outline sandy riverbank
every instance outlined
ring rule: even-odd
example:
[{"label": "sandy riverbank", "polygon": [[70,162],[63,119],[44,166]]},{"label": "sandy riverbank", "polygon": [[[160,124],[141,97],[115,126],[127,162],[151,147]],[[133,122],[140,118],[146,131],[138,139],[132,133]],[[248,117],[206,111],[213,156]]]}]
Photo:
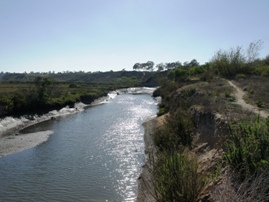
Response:
[{"label": "sandy riverbank", "polygon": [[[39,116],[36,115],[30,118],[22,117],[18,118],[10,117],[3,118],[0,122],[0,157],[2,157],[22,151],[36,146],[48,140],[49,136],[53,134],[53,131],[42,131],[34,133],[21,134],[20,131],[30,126],[43,122],[53,119],[56,119],[70,115],[83,111],[85,107],[89,106],[91,105],[86,105],[82,103],[76,103],[74,108],[65,107],[59,110],[53,110],[46,114]],[[108,98],[101,98],[96,101],[92,104],[99,104]]]},{"label": "sandy riverbank", "polygon": [[77,103],[74,108],[67,107],[60,110],[59,111],[55,110],[41,116],[36,116],[29,118],[23,117],[19,118],[7,117],[1,120],[0,127],[1,125],[0,138],[0,157],[3,157],[15,153],[34,147],[48,140],[49,136],[53,134],[53,131],[42,131],[34,133],[22,134],[21,135],[20,131],[28,127],[51,119],[55,119],[69,115],[77,113],[83,110],[86,105],[82,103]]},{"label": "sandy riverbank", "polygon": [[20,134],[8,136],[1,138],[0,143],[0,157],[2,157],[15,153],[34,147],[48,140],[49,136],[54,133],[53,132],[53,131],[41,131],[41,132],[25,134],[26,135],[18,135]]}]

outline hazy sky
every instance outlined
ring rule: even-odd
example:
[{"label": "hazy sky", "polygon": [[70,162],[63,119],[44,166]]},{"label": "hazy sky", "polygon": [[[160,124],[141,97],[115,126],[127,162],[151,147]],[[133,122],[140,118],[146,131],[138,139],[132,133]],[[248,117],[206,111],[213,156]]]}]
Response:
[{"label": "hazy sky", "polygon": [[9,72],[25,72],[70,71],[104,71],[125,69],[130,71],[136,62],[146,62],[150,60],[157,64],[161,62],[188,61],[195,59],[202,63],[208,62],[217,50],[240,46],[247,47],[252,41],[263,40],[263,48],[260,56],[264,57],[269,54],[269,0],[142,0],[0,0],[0,71]]}]

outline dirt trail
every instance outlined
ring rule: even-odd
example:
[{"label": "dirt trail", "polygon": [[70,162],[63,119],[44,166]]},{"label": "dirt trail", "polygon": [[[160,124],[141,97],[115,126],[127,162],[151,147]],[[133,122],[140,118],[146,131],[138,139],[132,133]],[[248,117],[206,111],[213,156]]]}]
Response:
[{"label": "dirt trail", "polygon": [[235,96],[237,100],[236,102],[240,105],[245,109],[254,113],[258,114],[262,117],[265,118],[269,116],[269,113],[265,111],[261,110],[257,107],[253,105],[247,104],[243,98],[243,97],[245,94],[245,92],[237,86],[231,81],[228,81],[228,82],[231,86],[235,88],[236,92],[234,93],[234,97]]}]

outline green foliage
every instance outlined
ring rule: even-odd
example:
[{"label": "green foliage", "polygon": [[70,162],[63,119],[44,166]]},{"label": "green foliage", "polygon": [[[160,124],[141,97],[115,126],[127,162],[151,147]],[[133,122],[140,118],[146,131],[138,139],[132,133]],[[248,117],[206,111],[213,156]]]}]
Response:
[{"label": "green foliage", "polygon": [[162,109],[160,113],[158,114],[161,115],[167,113],[169,110],[169,101],[172,93],[178,89],[178,84],[176,82],[166,79],[162,79],[160,83],[161,83],[161,86],[154,91],[153,94],[154,97],[161,96],[162,100],[161,104],[159,105],[159,109]]},{"label": "green foliage", "polygon": [[256,102],[256,104],[258,107],[262,107],[262,100],[258,99]]},{"label": "green foliage", "polygon": [[182,68],[178,68],[170,72],[173,74],[175,82],[176,81],[185,81],[188,77],[188,70]]},{"label": "green foliage", "polygon": [[[240,77],[244,78],[247,75],[254,74],[255,72],[261,74],[259,67],[262,66],[266,66],[266,59],[262,60],[259,60],[258,57],[262,44],[262,41],[256,41],[258,42],[253,42],[249,44],[249,47],[248,47],[245,52],[241,47],[232,48],[229,50],[220,50],[215,54],[211,60],[210,65],[213,70],[220,76],[228,78]],[[266,74],[266,70],[265,72],[262,74]]]},{"label": "green foliage", "polygon": [[93,102],[93,101],[99,97],[99,94],[94,92],[90,92],[92,93],[87,93],[80,96],[80,100],[84,103],[89,104]]},{"label": "green foliage", "polygon": [[72,82],[69,86],[69,88],[77,88],[79,86],[77,84],[73,83]]},{"label": "green foliage", "polygon": [[194,126],[189,113],[185,110],[178,109],[176,112],[171,112],[170,117],[169,115],[166,119],[166,124],[160,129],[155,133],[154,138],[155,145],[158,146],[160,150],[172,151],[180,148],[180,146],[191,146],[192,142],[192,138],[191,135],[193,131],[194,127]]},{"label": "green foliage", "polygon": [[268,55],[264,58],[264,62],[266,66],[267,64],[269,67],[269,55]]},{"label": "green foliage", "polygon": [[198,75],[203,74],[206,70],[206,66],[204,65],[202,66],[194,66],[190,68],[188,74],[191,75]]},{"label": "green foliage", "polygon": [[256,67],[255,72],[259,75],[267,77],[269,76],[269,66],[258,66],[260,67]]},{"label": "green foliage", "polygon": [[234,169],[240,173],[242,178],[249,177],[254,174],[268,168],[269,164],[269,118],[263,120],[258,116],[255,121],[243,123],[239,123],[238,125],[234,126],[230,126],[230,139],[225,143],[226,147],[225,159],[230,166]]},{"label": "green foliage", "polygon": [[[110,84],[114,85],[118,80],[119,78],[124,76],[127,77],[135,77],[136,79],[135,86],[140,85],[148,79],[152,77],[161,77],[164,72],[144,71],[145,72],[133,71],[125,71],[93,72],[81,72],[83,71],[76,72],[64,71],[66,72],[50,73],[42,73],[38,72],[34,73],[34,72],[28,74],[10,73],[3,73],[1,77],[1,81],[8,82],[16,83],[20,82],[25,83],[32,83],[37,77],[48,78],[59,83],[74,83],[79,84],[86,83],[91,84],[95,83],[102,84]],[[152,63],[148,61],[148,67],[152,67]],[[130,87],[132,86],[127,86]]]},{"label": "green foliage", "polygon": [[184,151],[171,154],[166,152],[161,153],[156,164],[153,170],[155,180],[154,185],[155,194],[158,201],[164,202],[165,201],[176,202],[180,201],[185,202],[192,202],[196,200],[199,193],[204,185],[203,177],[199,176],[197,172],[198,165],[196,157],[190,157],[185,149]]},{"label": "green foliage", "polygon": [[[19,115],[41,109],[43,112],[53,109],[58,109],[67,105],[72,105],[76,102],[81,101],[85,101],[89,103],[95,99],[105,95],[110,91],[121,88],[125,88],[137,86],[157,86],[159,79],[166,76],[166,72],[159,72],[159,73],[147,71],[147,72],[128,71],[108,72],[96,72],[92,73],[78,72],[71,72],[67,71],[62,73],[33,73],[28,74],[6,73],[1,73],[0,96],[0,116],[13,115]],[[152,66],[151,62],[146,63]]]},{"label": "green foliage", "polygon": [[246,91],[250,94],[254,94],[254,92],[253,88],[247,87],[249,88],[245,88],[244,91]]},{"label": "green foliage", "polygon": [[2,112],[2,114],[7,114],[12,112],[14,108],[14,104],[12,100],[13,99],[13,95],[9,95],[11,94],[7,95],[1,95],[0,98],[0,102],[3,107],[1,110]]},{"label": "green foliage", "polygon": [[[199,63],[196,63],[195,60],[191,62],[191,63],[185,64],[185,66],[179,66],[179,67],[169,71],[168,76],[171,80],[178,82],[180,82],[185,81],[189,79],[189,77],[194,76],[200,76],[209,70],[209,65],[207,64],[203,65],[199,65]],[[193,65],[192,63],[193,62]],[[197,65],[194,65],[195,64]]]},{"label": "green foliage", "polygon": [[233,102],[237,99],[233,96],[232,96],[230,91],[226,90],[224,93],[225,98],[229,101],[232,102]]},{"label": "green foliage", "polygon": [[235,78],[240,79],[246,78],[246,74],[241,73],[237,73],[239,74],[236,74]]},{"label": "green foliage", "polygon": [[230,92],[229,91],[225,91],[224,93],[226,98],[230,97]]},{"label": "green foliage", "polygon": [[161,88],[157,88],[153,93],[153,97],[157,97],[161,96]]},{"label": "green foliage", "polygon": [[148,70],[153,71],[154,63],[155,62],[149,61],[145,63],[135,63],[133,67],[133,70],[145,70],[150,71]]},{"label": "green foliage", "polygon": [[213,58],[210,63],[211,67],[215,70],[218,75],[225,77],[234,77],[236,74],[241,73],[246,73],[248,74],[249,72],[245,65],[246,60],[241,47],[236,47],[238,48],[232,48],[228,51],[220,50],[213,56]]},{"label": "green foliage", "polygon": [[165,108],[163,108],[159,107],[159,112],[158,110],[157,116],[160,116],[165,114],[166,112]]}]

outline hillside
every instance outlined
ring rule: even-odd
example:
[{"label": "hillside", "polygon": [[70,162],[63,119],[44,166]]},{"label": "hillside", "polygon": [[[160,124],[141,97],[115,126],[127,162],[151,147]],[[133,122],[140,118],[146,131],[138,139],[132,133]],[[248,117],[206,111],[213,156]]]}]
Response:
[{"label": "hillside", "polygon": [[218,51],[209,64],[186,68],[179,67],[169,71],[167,79],[162,81],[161,86],[152,95],[162,97],[162,101],[159,105],[159,112],[157,118],[145,124],[145,137],[147,160],[139,180],[139,192],[137,201],[179,201],[190,202],[194,201],[209,202],[216,201],[220,202],[237,201],[268,201],[268,183],[269,175],[268,171],[269,161],[269,105],[269,94],[268,90],[269,82],[269,57],[262,59],[246,56],[241,49],[231,49],[227,51]]},{"label": "hillside", "polygon": [[[146,132],[150,130],[147,135],[154,142],[155,147],[150,146],[147,151],[150,156],[144,170],[151,170],[144,172],[139,179],[140,183],[141,192],[147,195],[146,200],[142,197],[137,201],[172,201],[176,198],[180,201],[224,201],[260,201],[255,198],[257,195],[265,197],[265,193],[259,192],[256,190],[243,190],[254,192],[246,196],[239,190],[237,190],[238,186],[254,186],[238,179],[237,185],[229,184],[231,180],[236,180],[232,176],[240,171],[243,176],[250,171],[234,170],[235,167],[241,165],[238,161],[234,164],[227,159],[228,152],[226,148],[233,149],[233,152],[239,152],[233,148],[227,147],[226,142],[231,141],[231,134],[239,130],[232,131],[229,127],[234,127],[239,123],[249,123],[250,130],[254,130],[255,126],[250,125],[251,122],[256,124],[263,123],[256,120],[256,116],[260,114],[260,119],[268,117],[269,108],[264,105],[258,107],[255,100],[262,100],[262,104],[267,101],[262,99],[269,96],[267,91],[259,92],[261,89],[254,90],[257,95],[261,93],[262,97],[251,98],[252,95],[242,89],[250,88],[250,85],[255,86],[262,80],[265,86],[269,84],[269,78],[253,76],[242,79],[229,80],[222,78],[215,77],[207,81],[199,81],[201,80],[181,82],[176,84],[172,82],[168,83],[160,87],[159,92],[163,99],[160,105],[160,116],[156,119],[154,129],[151,123],[146,124]],[[186,195],[184,199],[180,198],[177,191],[181,189]],[[264,127],[266,137],[269,137],[269,130]],[[254,152],[260,150],[253,145],[247,145],[252,147]],[[267,144],[265,152],[268,157],[269,151]],[[256,141],[260,141],[262,137],[258,136]],[[267,179],[267,173],[262,174]],[[245,142],[249,138],[246,134]],[[146,188],[152,186],[150,191]],[[264,186],[263,182],[258,187]],[[251,80],[251,84],[245,85]],[[262,165],[261,167],[255,169],[263,169]],[[150,172],[153,176],[149,177]],[[185,187],[179,184],[184,184]],[[153,162],[153,155],[155,158]],[[264,159],[263,162],[268,161]]]}]

